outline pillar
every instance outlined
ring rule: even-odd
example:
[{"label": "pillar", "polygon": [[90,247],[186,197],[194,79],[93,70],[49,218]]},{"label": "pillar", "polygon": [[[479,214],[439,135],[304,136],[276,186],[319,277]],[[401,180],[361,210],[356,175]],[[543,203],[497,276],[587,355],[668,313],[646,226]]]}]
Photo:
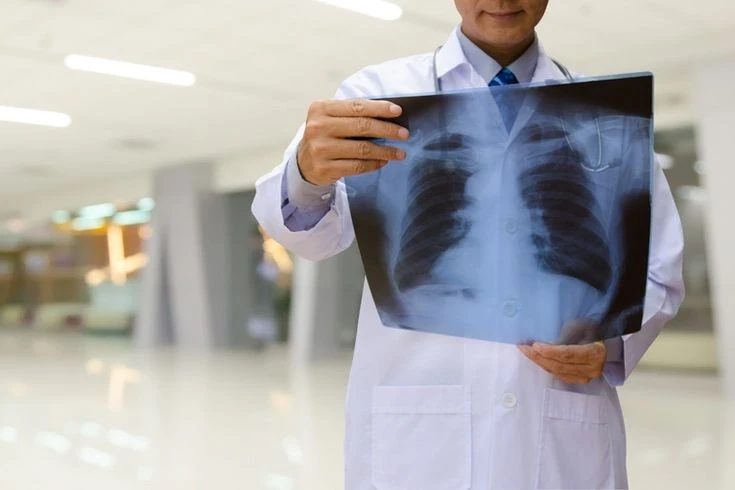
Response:
[{"label": "pillar", "polygon": [[296,258],[293,280],[293,291],[290,321],[290,354],[292,362],[298,364],[334,358],[340,355],[342,351],[349,348],[354,340],[359,310],[364,274],[358,248],[354,245],[349,249],[336,257],[320,262],[314,262]]},{"label": "pillar", "polygon": [[141,305],[135,328],[137,345],[145,347],[173,344],[184,348],[207,349],[219,346],[253,345],[246,328],[253,294],[250,276],[254,266],[250,233],[255,223],[249,211],[253,192],[228,195],[217,193],[214,188],[214,167],[208,163],[176,166],[162,169],[154,176],[153,195],[156,205],[152,220],[153,235],[147,245],[148,264],[143,272]]},{"label": "pillar", "polygon": [[735,255],[732,251],[735,244],[735,227],[733,223],[735,172],[732,132],[735,125],[735,92],[732,87],[735,76],[735,58],[710,62],[699,66],[693,83],[695,102],[699,153],[704,170],[703,183],[707,191],[706,220],[707,243],[713,303],[716,341],[718,345],[720,373],[723,392],[729,399],[735,399],[735,358],[732,354],[732,348],[735,344],[735,288]]}]

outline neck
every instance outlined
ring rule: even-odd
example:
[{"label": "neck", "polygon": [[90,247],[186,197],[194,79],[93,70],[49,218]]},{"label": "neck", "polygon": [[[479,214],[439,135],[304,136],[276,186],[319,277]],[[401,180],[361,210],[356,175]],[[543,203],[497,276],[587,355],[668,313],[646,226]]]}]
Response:
[{"label": "neck", "polygon": [[503,67],[507,67],[520,57],[531,47],[535,40],[535,33],[531,33],[529,37],[520,43],[514,44],[495,45],[486,43],[474,36],[467,33],[462,27],[462,32],[476,45]]}]

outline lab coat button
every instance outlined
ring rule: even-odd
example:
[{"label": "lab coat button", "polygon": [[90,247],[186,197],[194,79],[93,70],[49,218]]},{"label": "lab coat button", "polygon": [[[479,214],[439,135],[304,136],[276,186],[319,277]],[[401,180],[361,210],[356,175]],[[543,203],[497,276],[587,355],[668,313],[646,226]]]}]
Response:
[{"label": "lab coat button", "polygon": [[506,317],[514,317],[516,316],[518,312],[518,308],[517,304],[511,301],[507,301],[503,306],[503,312]]},{"label": "lab coat button", "polygon": [[505,223],[505,229],[507,233],[511,234],[515,234],[518,230],[518,226],[516,221],[511,219],[507,219]]},{"label": "lab coat button", "polygon": [[516,395],[512,393],[504,393],[501,398],[501,403],[504,408],[512,409],[516,407],[518,401]]}]

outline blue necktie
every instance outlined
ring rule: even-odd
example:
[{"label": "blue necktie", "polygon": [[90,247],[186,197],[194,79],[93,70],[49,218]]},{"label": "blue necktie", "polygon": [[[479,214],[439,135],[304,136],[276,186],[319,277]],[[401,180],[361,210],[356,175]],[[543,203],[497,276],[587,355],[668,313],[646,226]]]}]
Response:
[{"label": "blue necktie", "polygon": [[[506,94],[498,94],[497,97],[498,105],[507,130],[510,131],[515,121],[519,107],[512,103],[512,96],[507,98],[502,95]],[[519,82],[514,73],[505,66],[490,82],[488,86],[492,87],[519,84]]]}]

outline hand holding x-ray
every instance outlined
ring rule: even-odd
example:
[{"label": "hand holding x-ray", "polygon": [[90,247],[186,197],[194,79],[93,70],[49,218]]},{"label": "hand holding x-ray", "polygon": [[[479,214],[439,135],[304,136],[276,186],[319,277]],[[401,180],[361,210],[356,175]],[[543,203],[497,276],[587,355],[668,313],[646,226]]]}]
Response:
[{"label": "hand holding x-ray", "polygon": [[377,171],[390,161],[405,159],[405,151],[386,145],[380,145],[368,140],[372,138],[403,141],[409,138],[409,130],[389,121],[401,115],[402,111],[401,107],[391,102],[370,100],[327,100],[313,103],[309,109],[303,137],[299,146],[297,160],[300,172],[308,182],[318,185],[329,185],[344,177]]},{"label": "hand holding x-ray", "polygon": [[604,328],[597,322],[590,319],[578,319],[568,323],[563,327],[559,340],[554,344],[548,344],[531,341],[522,342],[518,347],[523,354],[540,367],[564,382],[570,384],[586,384],[598,378],[602,375],[607,358],[607,351],[606,344],[599,340],[603,336]]},{"label": "hand holding x-ray", "polygon": [[565,383],[574,384],[585,384],[598,378],[602,375],[607,355],[607,350],[604,342],[595,342],[587,345],[553,345],[538,343],[531,345],[522,345],[518,348],[530,359],[546,371],[555,376]]}]

